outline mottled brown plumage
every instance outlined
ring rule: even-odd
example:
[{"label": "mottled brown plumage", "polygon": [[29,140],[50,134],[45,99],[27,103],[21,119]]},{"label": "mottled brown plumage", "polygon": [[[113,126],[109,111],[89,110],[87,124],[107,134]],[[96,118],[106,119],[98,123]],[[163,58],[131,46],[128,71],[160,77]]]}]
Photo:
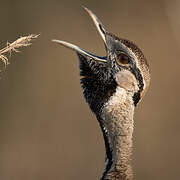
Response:
[{"label": "mottled brown plumage", "polygon": [[125,39],[121,39],[121,42],[129,48],[130,48],[133,53],[134,53],[137,58],[137,59],[139,66],[140,70],[141,68],[141,72],[146,84],[146,86],[141,93],[141,99],[145,94],[145,93],[147,90],[150,84],[150,70],[149,65],[146,58],[145,57],[143,53],[139,47],[134,43],[131,41]]},{"label": "mottled brown plumage", "polygon": [[133,115],[134,117],[134,110],[139,101],[141,100],[148,88],[150,80],[149,66],[141,50],[132,42],[128,40],[121,39],[110,33],[104,28],[104,26],[96,16],[89,9],[85,8],[93,20],[105,44],[106,50],[106,57],[100,57],[86,51],[72,44],[63,41],[55,40],[54,41],[77,52],[79,58],[80,68],[81,82],[85,98],[91,109],[95,114],[102,130],[105,143],[106,151],[105,169],[101,180],[133,180],[133,173],[131,163],[131,159],[133,142],[132,140],[134,124]]},{"label": "mottled brown plumage", "polygon": [[138,64],[142,74],[145,81],[146,86],[141,93],[141,99],[145,94],[145,93],[147,90],[150,84],[150,70],[149,65],[146,58],[140,48],[133,42],[129,40],[120,38],[111,33],[107,32],[107,34],[108,34],[114,38],[114,39],[119,41],[132,51],[135,55],[137,59]]}]

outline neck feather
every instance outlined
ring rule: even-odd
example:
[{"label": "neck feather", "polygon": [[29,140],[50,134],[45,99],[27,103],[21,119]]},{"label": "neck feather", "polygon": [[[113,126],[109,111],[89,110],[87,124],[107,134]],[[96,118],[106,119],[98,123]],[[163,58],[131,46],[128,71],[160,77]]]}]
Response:
[{"label": "neck feather", "polygon": [[106,104],[103,106],[101,115],[99,120],[103,133],[105,142],[106,150],[106,165],[102,179],[103,180],[132,180],[133,174],[131,165],[132,143],[133,125],[134,105],[133,98],[132,100],[133,93],[129,92],[122,88],[117,87],[116,91]]}]

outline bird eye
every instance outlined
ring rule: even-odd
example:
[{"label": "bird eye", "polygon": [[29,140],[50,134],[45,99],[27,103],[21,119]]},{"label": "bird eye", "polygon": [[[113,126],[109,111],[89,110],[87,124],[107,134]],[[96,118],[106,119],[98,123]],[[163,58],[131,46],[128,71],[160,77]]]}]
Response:
[{"label": "bird eye", "polygon": [[117,57],[117,61],[120,65],[121,64],[125,65],[129,63],[129,58],[126,54],[122,53],[120,53]]}]

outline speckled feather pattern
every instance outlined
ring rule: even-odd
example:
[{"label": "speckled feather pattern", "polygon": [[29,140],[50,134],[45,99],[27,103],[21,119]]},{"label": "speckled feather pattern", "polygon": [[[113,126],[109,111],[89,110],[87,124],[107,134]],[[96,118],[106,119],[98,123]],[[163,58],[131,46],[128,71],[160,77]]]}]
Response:
[{"label": "speckled feather pattern", "polygon": [[127,51],[131,53],[134,59],[134,65],[130,69],[117,66],[116,57],[110,53],[109,60],[110,58],[109,64],[101,62],[95,61],[89,57],[83,55],[77,52],[79,59],[80,67],[81,83],[83,90],[84,96],[91,109],[95,114],[102,130],[105,142],[106,150],[106,160],[105,164],[106,166],[101,180],[133,180],[133,175],[131,163],[132,145],[133,126],[134,122],[133,120],[134,110],[136,105],[139,101],[143,97],[144,93],[149,85],[150,78],[149,67],[145,58],[142,52],[135,44],[130,41],[124,39],[120,39],[114,35],[110,34],[113,38],[123,44],[124,48],[127,48]]},{"label": "speckled feather pattern", "polygon": [[113,179],[127,180],[131,180],[133,176],[131,165],[132,143],[133,125],[133,121],[134,107],[132,99],[132,93],[127,91],[122,88],[118,87],[115,94],[111,97],[109,101],[103,106],[102,115],[103,122],[105,127],[106,127],[108,135],[108,138],[112,152],[113,163],[111,167],[104,177],[104,179],[108,179],[112,180],[112,177],[117,177]]},{"label": "speckled feather pattern", "polygon": [[97,29],[99,32],[104,42],[106,50],[106,57],[101,57],[88,52],[73,44],[60,40],[53,40],[56,42],[75,51],[79,58],[79,63],[81,79],[80,80],[84,96],[91,110],[95,113],[103,134],[106,151],[105,168],[101,180],[133,180],[133,174],[131,162],[132,148],[133,144],[132,139],[133,135],[134,123],[133,117],[135,108],[142,98],[147,90],[150,82],[150,75],[149,66],[145,57],[140,49],[132,42],[128,40],[119,38],[106,30],[104,26],[92,11],[85,7],[84,8],[93,20]]},{"label": "speckled feather pattern", "polygon": [[104,174],[101,180],[132,180],[133,174],[131,165],[132,143],[133,128],[134,120],[133,122],[134,108],[134,103],[132,97],[134,93],[138,88],[137,83],[134,76],[128,71],[124,71],[118,74],[117,73],[117,78],[118,86],[115,93],[110,97],[109,101],[105,103],[103,107],[101,116],[102,120],[102,124],[103,124],[107,134],[108,140],[112,155],[112,162],[106,162],[111,164]]},{"label": "speckled feather pattern", "polygon": [[115,39],[121,42],[122,43],[134,53],[136,57],[137,61],[138,65],[139,63],[140,70],[142,74],[145,81],[146,86],[145,87],[143,91],[141,92],[141,96],[142,98],[145,94],[149,86],[150,82],[150,70],[149,65],[146,58],[140,48],[133,42],[129,40],[120,38],[111,33],[107,32],[107,34],[111,36]]},{"label": "speckled feather pattern", "polygon": [[150,70],[149,65],[145,57],[140,48],[131,41],[124,39],[119,40],[125,45],[132,50],[132,52],[136,55],[139,66],[146,84],[146,85],[145,89],[141,92],[141,96],[142,98],[145,94],[149,86],[150,82]]}]

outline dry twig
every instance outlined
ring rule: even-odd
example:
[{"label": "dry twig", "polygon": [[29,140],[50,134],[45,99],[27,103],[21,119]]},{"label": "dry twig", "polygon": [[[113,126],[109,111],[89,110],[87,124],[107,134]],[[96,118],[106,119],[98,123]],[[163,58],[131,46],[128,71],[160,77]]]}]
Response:
[{"label": "dry twig", "polygon": [[0,61],[2,61],[4,63],[5,67],[9,64],[8,58],[7,57],[7,53],[10,53],[14,51],[15,52],[19,52],[19,48],[24,47],[31,45],[31,41],[39,36],[40,35],[34,35],[32,34],[30,35],[18,38],[17,40],[11,43],[7,42],[7,46],[0,50]]}]

